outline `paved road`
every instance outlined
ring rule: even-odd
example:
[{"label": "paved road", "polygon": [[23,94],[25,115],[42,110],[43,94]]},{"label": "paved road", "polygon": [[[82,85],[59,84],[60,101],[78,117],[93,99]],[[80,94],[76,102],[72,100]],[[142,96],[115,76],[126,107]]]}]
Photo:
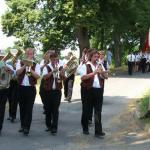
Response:
[{"label": "paved road", "polygon": [[[60,113],[59,128],[57,136],[52,136],[51,134],[44,131],[45,129],[44,116],[42,113],[42,104],[38,96],[34,107],[33,119],[30,134],[27,138],[21,134],[17,132],[20,126],[19,118],[16,123],[11,123],[5,119],[2,135],[0,138],[0,150],[92,150],[106,149],[109,150],[148,150],[150,146],[150,141],[146,134],[136,125],[130,113],[127,108],[127,104],[133,99],[138,97],[143,91],[150,87],[150,74],[145,74],[137,73],[132,76],[124,75],[117,76],[109,78],[106,82],[104,102],[103,109],[103,126],[105,131],[107,135],[104,139],[98,139],[94,137],[93,127],[90,128],[90,135],[86,136],[82,134],[80,122],[81,112],[80,89],[79,82],[78,80],[74,88],[73,98],[73,102],[71,103],[64,102],[62,96],[62,101],[60,109]],[[6,112],[6,118],[8,115]]]}]

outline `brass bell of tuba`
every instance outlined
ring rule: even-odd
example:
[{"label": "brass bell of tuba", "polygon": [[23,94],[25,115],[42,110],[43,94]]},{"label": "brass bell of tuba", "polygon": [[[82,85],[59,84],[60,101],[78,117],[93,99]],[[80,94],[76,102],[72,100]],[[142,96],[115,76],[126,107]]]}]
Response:
[{"label": "brass bell of tuba", "polygon": [[9,74],[5,69],[7,66],[6,61],[12,57],[13,57],[13,56],[10,51],[9,51],[6,56],[4,56],[2,60],[0,62],[0,89],[8,88],[9,87],[9,83],[11,78],[10,72]]},{"label": "brass bell of tuba", "polygon": [[73,55],[67,63],[65,68],[65,72],[67,79],[69,77],[74,73],[78,66],[77,60],[78,59],[74,56]]}]

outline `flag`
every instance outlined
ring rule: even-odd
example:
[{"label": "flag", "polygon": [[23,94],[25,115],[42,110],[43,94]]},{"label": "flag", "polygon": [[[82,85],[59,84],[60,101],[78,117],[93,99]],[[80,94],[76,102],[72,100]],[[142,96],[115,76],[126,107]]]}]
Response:
[{"label": "flag", "polygon": [[148,51],[150,51],[150,27],[146,35],[146,37],[144,43],[144,45],[143,52]]}]

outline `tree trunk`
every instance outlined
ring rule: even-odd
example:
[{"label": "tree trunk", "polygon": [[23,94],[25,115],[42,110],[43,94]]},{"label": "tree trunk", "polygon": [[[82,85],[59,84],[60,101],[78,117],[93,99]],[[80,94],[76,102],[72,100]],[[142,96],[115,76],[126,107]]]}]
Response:
[{"label": "tree trunk", "polygon": [[144,48],[144,44],[146,36],[146,32],[144,33],[145,32],[141,33],[140,34],[140,44],[139,49],[141,52]]},{"label": "tree trunk", "polygon": [[78,26],[76,29],[76,35],[79,45],[80,52],[80,56],[81,58],[82,51],[84,47],[90,48],[88,47],[90,47],[89,38],[88,31],[86,27]]},{"label": "tree trunk", "polygon": [[104,48],[104,28],[102,28],[101,31],[101,42],[100,49],[103,50]]},{"label": "tree trunk", "polygon": [[120,36],[117,32],[115,32],[113,37],[114,43],[114,55],[115,67],[117,67],[121,66],[121,57],[120,59],[121,55],[121,49]]}]

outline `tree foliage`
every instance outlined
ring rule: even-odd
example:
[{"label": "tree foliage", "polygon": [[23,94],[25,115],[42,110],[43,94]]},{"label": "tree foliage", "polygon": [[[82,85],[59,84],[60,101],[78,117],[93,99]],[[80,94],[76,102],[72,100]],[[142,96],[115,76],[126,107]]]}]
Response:
[{"label": "tree foliage", "polygon": [[121,60],[128,49],[129,50],[133,50],[139,46],[142,49],[146,32],[150,26],[150,22],[149,18],[150,12],[150,0],[145,1],[141,0],[74,0],[6,0],[7,4],[9,7],[8,11],[2,16],[2,21],[3,31],[9,36],[13,35],[21,40],[22,45],[25,47],[31,46],[35,46],[35,41],[42,43],[43,47],[43,51],[50,49],[54,49],[59,50],[63,49],[67,46],[75,47],[77,43],[81,51],[83,47],[93,47],[99,49],[106,49],[108,45],[114,51],[115,65],[117,66],[121,65]]}]

